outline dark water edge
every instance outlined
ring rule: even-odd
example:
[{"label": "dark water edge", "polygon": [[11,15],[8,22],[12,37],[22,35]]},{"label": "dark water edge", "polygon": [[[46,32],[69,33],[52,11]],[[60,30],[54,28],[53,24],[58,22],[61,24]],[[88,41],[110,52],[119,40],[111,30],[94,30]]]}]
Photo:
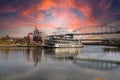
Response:
[{"label": "dark water edge", "polygon": [[65,48],[45,49],[38,47],[33,47],[29,48],[25,47],[0,47],[0,80],[119,80],[120,78],[119,73],[120,75],[120,64],[104,62],[95,62],[88,60],[89,61],[80,60],[76,60],[73,58],[93,58],[107,60],[111,60],[116,61],[114,60],[120,61],[120,49],[116,47],[107,46],[95,45],[85,45],[84,48]]}]

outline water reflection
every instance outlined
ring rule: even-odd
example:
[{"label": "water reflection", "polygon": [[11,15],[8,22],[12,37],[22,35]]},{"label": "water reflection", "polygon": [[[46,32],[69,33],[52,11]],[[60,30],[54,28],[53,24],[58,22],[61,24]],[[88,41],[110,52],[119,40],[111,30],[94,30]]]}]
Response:
[{"label": "water reflection", "polygon": [[82,51],[80,55],[79,53],[74,61],[75,64],[85,68],[85,67],[88,68],[100,70],[112,70],[119,69],[120,65],[120,49],[115,47],[103,46],[85,46],[85,47]]},{"label": "water reflection", "polygon": [[27,49],[26,47],[26,57],[29,62],[33,62],[32,61],[34,62],[34,66],[38,66],[36,65],[41,62],[42,49],[38,47],[34,47],[32,48],[28,47]]},{"label": "water reflection", "polygon": [[27,48],[18,47],[20,48],[16,47],[0,47],[0,60],[8,60],[12,57],[16,58],[15,57],[16,55],[20,55],[17,53],[22,53],[23,54],[27,52],[26,49]]},{"label": "water reflection", "polygon": [[120,54],[120,48],[116,47],[107,47],[102,49],[104,50],[102,51],[107,52],[115,52],[113,53],[119,52]]},{"label": "water reflection", "polygon": [[[54,48],[49,49],[45,48],[33,47],[29,48],[25,47],[18,47],[0,48],[0,79],[3,80],[59,80],[57,79],[64,80],[93,80],[97,77],[105,78],[107,80],[114,80],[113,78],[116,77],[118,78],[116,80],[119,80],[119,74],[118,76],[117,73],[120,74],[120,64],[114,63],[115,62],[99,61],[93,61],[88,58],[91,58],[107,60],[116,60],[120,61],[120,53],[118,50],[117,53],[113,50],[112,52],[106,51],[104,51],[104,48],[108,48],[110,49],[112,48],[101,46],[97,46],[99,47],[93,46],[87,46],[83,48]],[[81,60],[84,58],[86,58],[86,60]],[[116,73],[116,74],[113,74],[113,72]],[[78,58],[80,59],[75,59]]]},{"label": "water reflection", "polygon": [[120,64],[114,62],[102,61],[94,60],[94,61],[87,59],[89,60],[84,60],[80,59],[82,60],[74,60],[74,63],[79,66],[81,67],[85,67],[93,69],[102,70],[114,70],[119,68]]},{"label": "water reflection", "polygon": [[35,48],[33,48],[33,58],[34,64],[36,67],[39,62],[40,64],[41,59],[42,49],[41,49],[37,47]]},{"label": "water reflection", "polygon": [[[17,56],[15,55],[19,55],[17,57],[19,56],[19,58],[24,59],[20,57],[24,57],[23,56],[23,55],[21,56],[21,53],[26,55],[27,62],[33,62],[33,65],[36,66],[40,63],[43,62],[43,59],[46,59],[46,63],[48,58],[51,59],[55,60],[56,59],[58,60],[63,59],[70,60],[77,65],[83,66],[86,67],[94,68],[99,69],[111,69],[118,68],[119,64],[112,63],[108,62],[108,63],[106,62],[102,63],[104,62],[99,62],[91,61],[88,59],[87,61],[85,60],[86,61],[82,60],[75,60],[73,59],[77,57],[79,58],[83,58],[81,59],[86,58],[84,59],[91,58],[102,59],[106,60],[107,58],[109,61],[109,57],[110,59],[112,58],[108,55],[110,55],[114,53],[109,53],[106,54],[106,52],[108,52],[112,50],[114,52],[119,51],[119,49],[116,50],[116,48],[101,48],[104,49],[104,52],[100,53],[102,52],[99,53],[99,51],[96,55],[93,50],[93,53],[87,53],[81,48],[47,48],[43,49],[45,48],[34,47],[30,48],[26,47],[22,48],[24,47],[6,47],[8,48],[3,47],[5,48],[0,48],[0,60],[4,61],[5,62],[4,60],[10,60],[10,58],[12,62],[12,60],[17,60],[13,58],[15,57]],[[116,59],[116,56],[117,55],[117,57],[120,59],[119,57],[120,57],[120,55],[118,56],[117,54],[115,54],[114,54],[115,56]],[[13,57],[12,59],[11,56]],[[112,56],[113,58],[113,55]]]},{"label": "water reflection", "polygon": [[26,57],[28,61],[31,61],[32,58],[32,62],[33,61],[35,66],[38,66],[36,65],[40,63],[42,58],[45,59],[45,58],[48,59],[46,58],[57,59],[73,59],[73,57],[77,56],[77,53],[78,55],[81,51],[81,48],[47,48],[43,49],[45,48],[34,47],[32,48],[26,48],[26,56],[28,57]]},{"label": "water reflection", "polygon": [[69,59],[74,57],[78,55],[76,54],[79,54],[80,53],[82,48],[55,48],[53,49],[45,49],[44,52],[46,54],[50,54],[51,56],[51,58],[61,59],[65,59],[65,58]]}]

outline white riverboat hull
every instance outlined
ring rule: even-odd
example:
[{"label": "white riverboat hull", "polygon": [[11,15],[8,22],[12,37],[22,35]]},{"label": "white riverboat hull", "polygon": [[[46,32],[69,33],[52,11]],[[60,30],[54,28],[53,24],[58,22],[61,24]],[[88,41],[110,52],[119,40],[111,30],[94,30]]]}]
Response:
[{"label": "white riverboat hull", "polygon": [[55,44],[55,46],[53,47],[59,48],[63,48],[61,47],[66,48],[71,48],[69,47],[74,48],[79,48],[84,46],[82,45],[71,45],[59,44]]},{"label": "white riverboat hull", "polygon": [[82,48],[83,47],[82,43],[81,45],[72,45],[60,44],[53,44],[55,45],[50,46],[52,45],[46,45],[43,47],[55,48]]}]

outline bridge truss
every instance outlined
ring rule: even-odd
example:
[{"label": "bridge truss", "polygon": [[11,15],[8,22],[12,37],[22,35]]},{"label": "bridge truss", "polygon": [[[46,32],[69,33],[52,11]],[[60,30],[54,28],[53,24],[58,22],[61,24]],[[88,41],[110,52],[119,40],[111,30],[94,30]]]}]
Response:
[{"label": "bridge truss", "polygon": [[119,23],[115,24],[109,24],[102,26],[86,26],[74,29],[70,34],[74,36],[81,36],[81,39],[87,36],[98,36],[102,38],[103,39],[109,39],[107,37],[109,36],[114,39],[118,39],[119,38],[120,39],[119,35],[120,37],[120,23],[118,24]]}]

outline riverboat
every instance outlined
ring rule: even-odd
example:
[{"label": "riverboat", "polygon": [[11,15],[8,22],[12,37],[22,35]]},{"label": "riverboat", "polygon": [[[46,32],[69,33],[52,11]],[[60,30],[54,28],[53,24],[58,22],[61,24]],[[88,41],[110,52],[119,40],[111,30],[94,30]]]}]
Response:
[{"label": "riverboat", "polygon": [[73,39],[71,36],[67,35],[63,35],[61,36],[49,36],[48,39],[46,39],[44,43],[44,47],[57,48],[79,48],[83,47],[83,45],[80,40],[76,39]]}]

